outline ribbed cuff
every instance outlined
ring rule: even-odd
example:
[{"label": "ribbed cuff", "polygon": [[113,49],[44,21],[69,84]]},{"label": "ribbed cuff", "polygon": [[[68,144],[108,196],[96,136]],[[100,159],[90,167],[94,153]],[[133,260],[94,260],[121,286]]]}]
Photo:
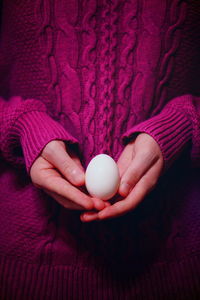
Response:
[{"label": "ribbed cuff", "polygon": [[164,165],[165,169],[168,168],[177,157],[180,153],[186,144],[192,137],[192,126],[191,122],[184,113],[170,107],[163,110],[160,114],[138,124],[123,134],[122,139],[122,144],[127,144],[131,139],[135,138],[136,134],[143,132],[148,134],[153,137],[158,144],[162,153],[164,161]]},{"label": "ribbed cuff", "polygon": [[32,165],[35,160],[39,155],[43,149],[46,145],[48,143],[53,140],[61,140],[65,141],[69,143],[74,143],[78,144],[78,141],[67,132],[59,123],[55,121],[44,112],[36,111],[31,111],[33,112],[23,113],[14,125],[14,129],[20,137],[20,140],[23,151],[24,156],[27,170],[29,172]]}]

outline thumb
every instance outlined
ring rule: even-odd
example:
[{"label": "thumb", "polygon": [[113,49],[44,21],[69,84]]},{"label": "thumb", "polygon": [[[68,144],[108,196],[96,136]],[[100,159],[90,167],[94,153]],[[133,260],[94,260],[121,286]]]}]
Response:
[{"label": "thumb", "polygon": [[134,152],[134,142],[127,144],[121,154],[117,162],[118,168],[119,168],[120,178],[121,178],[127,169],[129,167],[135,153]]},{"label": "thumb", "polygon": [[62,141],[57,140],[53,140],[46,145],[42,152],[42,157],[46,159],[48,161],[70,182],[74,185],[80,186],[84,184],[85,180],[85,176],[83,167],[81,165],[80,161],[74,153],[72,158],[71,158],[66,149],[65,143]]}]

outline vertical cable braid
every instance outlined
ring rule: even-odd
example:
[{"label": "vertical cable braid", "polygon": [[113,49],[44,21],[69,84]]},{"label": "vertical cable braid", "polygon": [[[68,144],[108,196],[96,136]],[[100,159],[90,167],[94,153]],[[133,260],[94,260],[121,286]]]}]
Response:
[{"label": "vertical cable braid", "polygon": [[[91,159],[93,155],[95,150],[95,146],[96,124],[94,120],[95,113],[97,109],[96,107],[97,99],[96,101],[97,93],[97,32],[98,28],[96,16],[97,12],[97,0],[90,0],[88,1],[79,1],[80,10],[82,13],[80,17],[81,18],[80,22],[81,30],[79,34],[80,38],[79,41],[79,45],[80,53],[78,67],[82,71],[80,71],[82,95],[82,102],[80,114],[82,115],[82,123],[83,149],[83,153],[86,148],[90,149],[86,154],[85,152],[86,160]],[[87,148],[88,143],[91,147]]]},{"label": "vertical cable braid", "polygon": [[187,5],[185,0],[176,0],[171,2],[171,6],[169,12],[169,26],[167,32],[165,33],[164,46],[164,50],[165,54],[162,57],[160,64],[160,68],[158,76],[157,87],[155,91],[154,101],[152,102],[152,106],[154,109],[152,115],[156,115],[162,108],[166,99],[166,93],[164,90],[166,89],[165,85],[169,79],[173,70],[174,60],[173,56],[177,50],[180,44],[180,32],[177,31],[183,23],[185,19],[186,15],[186,11]]},{"label": "vertical cable braid", "polygon": [[119,12],[118,1],[114,2],[106,0],[104,4],[101,17],[103,21],[101,30],[100,49],[100,62],[99,85],[99,104],[98,106],[99,110],[98,114],[99,116],[98,133],[99,139],[98,144],[98,148],[100,153],[106,153],[111,154],[112,141],[113,121],[113,112],[114,96],[116,84],[115,76],[116,70],[116,58],[117,38],[118,14]]},{"label": "vertical cable braid", "polygon": [[46,62],[46,66],[48,67],[50,76],[50,81],[48,87],[47,86],[49,98],[52,99],[51,104],[53,103],[55,108],[50,111],[53,112],[53,116],[58,117],[62,109],[61,97],[61,93],[59,85],[58,66],[55,56],[55,52],[57,36],[58,31],[56,27],[55,20],[55,4],[54,0],[52,0],[52,3],[48,0],[41,1],[37,0],[35,11],[36,18],[40,23],[40,28],[38,31],[38,35],[42,49],[45,49],[44,54]]},{"label": "vertical cable braid", "polygon": [[120,24],[120,38],[118,42],[119,50],[118,76],[117,85],[118,89],[117,92],[117,96],[115,112],[114,124],[117,124],[114,129],[115,134],[116,138],[113,146],[114,156],[116,156],[119,151],[119,140],[121,133],[125,131],[129,123],[134,125],[136,116],[133,114],[131,114],[132,109],[130,100],[133,92],[132,87],[133,80],[135,75],[134,72],[134,56],[137,46],[137,42],[139,15],[140,14],[138,1],[131,0],[133,1],[125,1],[121,7],[120,16],[121,23]]}]

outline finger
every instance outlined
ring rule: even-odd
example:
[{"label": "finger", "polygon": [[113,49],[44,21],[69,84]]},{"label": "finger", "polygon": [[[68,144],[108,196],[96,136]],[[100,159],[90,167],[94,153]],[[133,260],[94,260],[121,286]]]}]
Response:
[{"label": "finger", "polygon": [[[99,219],[98,214],[98,212],[92,211],[88,212],[87,212],[80,215],[80,217],[81,221],[85,222],[89,222],[92,221],[97,220]],[[111,205],[108,201],[105,203],[105,207],[110,207]]]},{"label": "finger", "polygon": [[[87,203],[88,201],[93,203],[93,207],[98,210],[100,210],[106,207],[106,202],[101,199],[96,198],[94,197],[90,197],[90,196],[86,194],[86,188],[83,186],[77,188],[73,186],[63,178],[61,176],[56,170],[57,169],[52,169],[52,166],[47,160],[40,156],[37,160],[37,164],[35,166],[33,165],[31,172],[31,178],[34,185],[39,188],[48,190],[50,192],[55,193],[60,196],[66,199],[66,201],[69,201],[70,193],[71,195],[71,200],[80,203],[82,203],[80,199],[84,199],[83,200],[86,206],[85,209],[87,209],[88,208]],[[69,192],[73,189],[74,193]],[[73,198],[73,194],[75,194],[75,198]],[[59,183],[59,185],[56,184]],[[38,168],[39,165],[39,170]]]},{"label": "finger", "polygon": [[84,208],[82,206],[78,205],[75,203],[59,195],[58,195],[55,193],[45,189],[43,189],[45,192],[53,198],[60,204],[67,209],[78,210],[83,210]]},{"label": "finger", "polygon": [[83,222],[89,222],[97,220],[99,220],[99,216],[97,212],[87,212],[80,215],[80,220]]},{"label": "finger", "polygon": [[48,172],[48,176],[44,176],[43,172],[38,173],[38,179],[37,179],[40,184],[41,187],[60,196],[72,201],[78,205],[79,205],[86,209],[90,210],[94,208],[94,206],[93,199],[85,194],[65,180],[64,178],[57,176],[55,176],[55,170],[53,170],[52,175],[49,175],[50,169]]},{"label": "finger", "polygon": [[134,143],[132,142],[133,143],[129,143],[124,149],[117,162],[117,163],[119,170],[120,178],[121,178],[129,166],[133,158],[134,154]]},{"label": "finger", "polygon": [[94,205],[94,209],[98,210],[99,211],[103,209],[104,209],[104,208],[109,206],[109,203],[100,199],[96,198],[92,198]]},{"label": "finger", "polygon": [[109,207],[108,207],[97,213],[90,213],[86,212],[82,214],[81,219],[82,220],[86,222],[97,220],[101,220],[105,219],[118,217],[125,214],[126,213],[135,209],[144,198],[155,186],[160,173],[160,164],[158,163],[147,172],[136,185],[132,191],[130,193],[125,199],[118,202]]},{"label": "finger", "polygon": [[157,156],[151,155],[147,152],[148,153],[141,152],[137,152],[128,168],[127,169],[122,176],[119,188],[119,194],[125,197],[127,196],[140,179],[156,162],[159,158]]},{"label": "finger", "polygon": [[44,158],[56,167],[65,178],[73,184],[79,186],[84,184],[85,178],[84,180],[85,177],[83,169],[79,166],[77,164],[69,155],[66,150],[65,145],[62,141],[55,141],[57,140],[50,142],[44,149],[42,153],[42,157]]},{"label": "finger", "polygon": [[[44,191],[52,197],[63,206],[66,208],[71,209],[82,210],[87,208],[84,208],[84,207],[77,204],[73,201],[72,201],[65,197],[61,196],[56,193],[43,188]],[[108,206],[106,202],[100,199],[91,197],[91,198],[93,202],[94,209],[98,210],[98,211],[103,209]]]},{"label": "finger", "polygon": [[[108,201],[104,201],[104,200],[98,198],[92,197],[89,195],[93,201],[94,205],[94,208],[97,210],[101,210],[107,206]],[[79,186],[79,190],[84,193],[88,195],[88,192],[85,186],[81,186],[80,188]]]}]

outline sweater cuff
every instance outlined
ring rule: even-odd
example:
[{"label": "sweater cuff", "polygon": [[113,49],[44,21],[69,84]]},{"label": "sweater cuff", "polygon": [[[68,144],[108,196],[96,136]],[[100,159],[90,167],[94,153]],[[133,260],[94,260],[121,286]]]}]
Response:
[{"label": "sweater cuff", "polygon": [[162,153],[164,161],[164,168],[167,169],[173,162],[178,156],[183,149],[186,144],[192,137],[192,126],[191,122],[184,113],[170,107],[164,109],[161,113],[151,118],[136,125],[123,134],[122,139],[122,144],[127,144],[131,139],[135,138],[137,134],[143,132],[148,134],[153,137],[158,144]]},{"label": "sweater cuff", "polygon": [[61,140],[65,141],[69,143],[73,143],[78,144],[78,141],[67,132],[59,123],[55,121],[44,112],[38,111],[31,111],[20,116],[16,122],[14,127],[20,137],[20,142],[22,147],[27,171],[30,172],[30,168],[37,157],[39,156],[46,144],[53,140]]}]

